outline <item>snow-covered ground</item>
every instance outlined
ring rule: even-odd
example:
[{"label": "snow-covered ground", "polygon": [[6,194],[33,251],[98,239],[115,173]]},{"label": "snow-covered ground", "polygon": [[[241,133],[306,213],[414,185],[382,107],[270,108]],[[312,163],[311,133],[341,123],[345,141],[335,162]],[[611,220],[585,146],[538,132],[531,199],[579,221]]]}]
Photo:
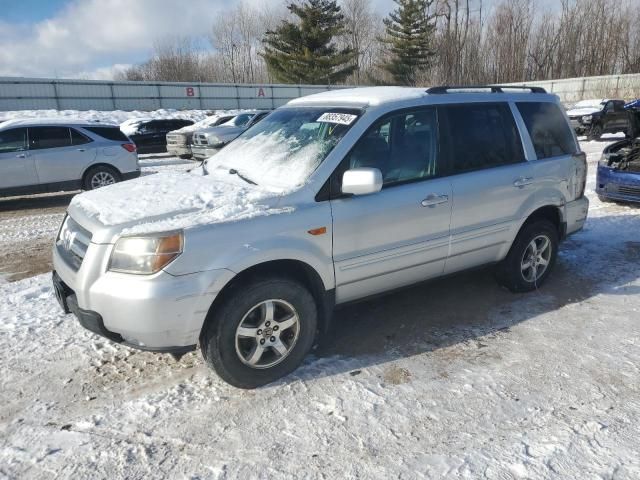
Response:
[{"label": "snow-covered ground", "polygon": [[206,369],[199,354],[191,353],[178,362],[167,356],[134,351],[99,338],[83,330],[73,317],[60,314],[46,274],[12,283],[0,283],[0,478],[339,478],[636,479],[640,477],[640,208],[599,202],[593,193],[596,163],[606,142],[582,142],[589,159],[590,216],[585,229],[564,243],[554,275],[541,291],[517,296],[499,288],[486,270],[450,278],[339,310],[331,336],[297,372],[278,383],[251,392],[230,388]]}]

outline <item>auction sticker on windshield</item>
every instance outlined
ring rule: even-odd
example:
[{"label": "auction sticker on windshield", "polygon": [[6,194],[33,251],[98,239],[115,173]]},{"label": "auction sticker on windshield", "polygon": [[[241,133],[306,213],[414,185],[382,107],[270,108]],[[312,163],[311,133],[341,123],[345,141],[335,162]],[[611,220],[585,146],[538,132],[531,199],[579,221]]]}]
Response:
[{"label": "auction sticker on windshield", "polygon": [[345,125],[350,125],[357,117],[357,115],[342,113],[332,113],[328,112],[321,115],[317,120],[317,122],[335,123]]}]

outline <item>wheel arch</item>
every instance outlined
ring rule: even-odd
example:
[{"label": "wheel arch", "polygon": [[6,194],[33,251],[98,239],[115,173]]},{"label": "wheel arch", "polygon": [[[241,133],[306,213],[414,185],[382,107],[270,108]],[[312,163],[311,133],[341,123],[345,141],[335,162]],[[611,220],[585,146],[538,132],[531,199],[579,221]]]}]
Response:
[{"label": "wheel arch", "polygon": [[566,223],[563,218],[562,212],[559,206],[548,205],[539,208],[532,212],[526,219],[519,229],[518,233],[526,226],[538,220],[543,219],[547,220],[554,224],[557,230],[559,238],[562,239],[566,230]]},{"label": "wheel arch", "polygon": [[87,175],[93,170],[99,167],[106,167],[113,170],[122,178],[122,172],[115,166],[111,164],[104,162],[98,162],[90,165],[86,167],[81,177],[81,183],[84,188],[87,179]]},{"label": "wheel arch", "polygon": [[271,277],[284,277],[297,281],[306,287],[315,299],[318,310],[318,327],[321,333],[325,333],[329,328],[335,301],[335,289],[327,290],[320,274],[308,263],[295,259],[276,259],[262,262],[249,267],[239,272],[223,286],[210,306],[201,330],[200,338],[211,320],[213,311],[245,284],[256,279]]}]

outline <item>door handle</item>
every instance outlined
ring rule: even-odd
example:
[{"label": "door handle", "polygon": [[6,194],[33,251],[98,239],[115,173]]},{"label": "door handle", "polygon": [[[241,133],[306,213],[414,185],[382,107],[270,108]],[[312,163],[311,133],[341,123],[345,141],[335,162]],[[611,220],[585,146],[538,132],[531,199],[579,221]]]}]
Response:
[{"label": "door handle", "polygon": [[424,207],[434,207],[440,204],[447,203],[449,199],[448,195],[444,195],[430,194],[423,201],[422,199],[421,205]]},{"label": "door handle", "polygon": [[517,188],[522,188],[533,183],[533,178],[531,177],[521,177],[514,181],[513,186]]},{"label": "door handle", "polygon": [[83,148],[78,148],[77,151],[81,152],[85,152],[85,149]]},{"label": "door handle", "polygon": [[27,154],[26,153],[22,153],[15,156],[18,158],[26,158],[27,156]]}]

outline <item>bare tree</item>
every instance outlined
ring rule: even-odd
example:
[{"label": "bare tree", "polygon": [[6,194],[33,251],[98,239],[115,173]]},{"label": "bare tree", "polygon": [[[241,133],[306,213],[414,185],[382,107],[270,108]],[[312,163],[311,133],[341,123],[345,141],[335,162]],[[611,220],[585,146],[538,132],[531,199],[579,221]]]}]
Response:
[{"label": "bare tree", "polygon": [[356,53],[355,61],[356,63],[356,69],[349,83],[360,84],[371,72],[375,67],[380,48],[377,38],[378,33],[382,27],[381,19],[373,10],[370,0],[342,0],[341,6],[346,25],[344,38],[341,39],[345,46],[353,49]]}]

